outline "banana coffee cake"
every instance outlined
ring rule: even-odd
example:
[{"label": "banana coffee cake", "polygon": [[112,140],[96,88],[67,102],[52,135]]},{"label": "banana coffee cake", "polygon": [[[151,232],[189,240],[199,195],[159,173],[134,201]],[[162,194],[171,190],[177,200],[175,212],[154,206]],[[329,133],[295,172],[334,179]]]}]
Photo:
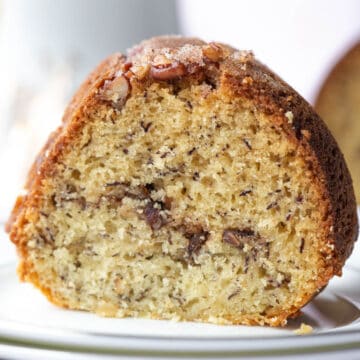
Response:
[{"label": "banana coffee cake", "polygon": [[33,283],[55,304],[66,308],[85,310],[112,317],[127,316],[234,324],[285,325],[288,317],[293,316],[325,286],[333,275],[341,275],[342,266],[352,250],[357,234],[357,217],[352,182],[342,155],[332,135],[317,114],[293,89],[267,68],[256,60],[251,52],[237,50],[220,43],[206,43],[198,39],[177,37],[160,37],[145,41],[131,49],[127,55],[114,54],[99,65],[80,88],[66,110],[62,124],[51,136],[32,167],[26,185],[26,193],[18,198],[8,224],[11,239],[16,245],[20,259],[18,272],[21,279]]}]

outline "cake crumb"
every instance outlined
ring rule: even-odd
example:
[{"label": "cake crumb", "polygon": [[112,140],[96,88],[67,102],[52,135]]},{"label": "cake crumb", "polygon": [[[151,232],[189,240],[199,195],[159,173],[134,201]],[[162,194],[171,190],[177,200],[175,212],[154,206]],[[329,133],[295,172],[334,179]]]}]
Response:
[{"label": "cake crumb", "polygon": [[297,335],[305,335],[310,334],[314,331],[313,330],[312,326],[308,325],[304,323],[301,323],[300,327],[298,329],[294,330],[294,333]]}]

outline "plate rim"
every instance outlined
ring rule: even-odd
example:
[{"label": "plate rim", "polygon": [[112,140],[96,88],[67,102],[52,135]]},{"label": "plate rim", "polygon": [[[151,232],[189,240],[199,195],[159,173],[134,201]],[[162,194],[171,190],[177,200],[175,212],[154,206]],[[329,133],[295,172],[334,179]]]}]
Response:
[{"label": "plate rim", "polygon": [[[277,347],[273,348],[253,349],[246,348],[224,349],[224,348],[204,350],[205,349],[171,349],[149,348],[142,349],[133,347],[99,347],[95,345],[83,344],[57,344],[46,341],[39,341],[9,338],[0,334],[0,344],[24,348],[42,350],[68,352],[73,352],[78,354],[109,355],[135,356],[158,357],[187,357],[208,358],[221,356],[222,357],[255,356],[264,356],[307,355],[319,353],[323,354],[348,350],[356,350],[360,352],[360,332],[356,331],[357,339],[347,342],[339,341],[335,343],[311,344],[303,346],[281,348]],[[304,336],[299,338],[292,338],[297,339],[296,343],[301,338],[307,338],[310,336]],[[348,332],[348,335],[354,335],[354,332]],[[306,345],[304,340],[302,345]]]},{"label": "plate rim", "polygon": [[[338,351],[353,350],[360,351],[360,319],[349,325],[352,329],[339,328],[335,330],[325,330],[320,333],[313,333],[302,336],[297,336],[286,334],[269,335],[265,334],[260,337],[245,336],[231,337],[216,337],[216,336],[196,338],[189,336],[160,336],[154,335],[112,334],[92,332],[81,332],[69,329],[57,329],[17,322],[10,320],[0,319],[0,344],[40,350],[64,351],[85,354],[157,357],[195,357],[199,358],[208,357],[269,356],[302,355],[319,353],[324,354]],[[14,272],[16,267],[16,261],[12,260],[5,263],[0,263],[0,276],[8,271]],[[349,270],[360,274],[360,269],[348,263],[346,266]],[[34,328],[38,328],[39,332],[34,335]],[[17,333],[21,328],[21,334]],[[116,346],[113,345],[116,338]],[[46,331],[46,338],[43,337]]]},{"label": "plate rim", "polygon": [[[0,320],[0,344],[36,349],[73,352],[81,354],[89,354],[156,357],[206,357],[267,356],[302,355],[317,353],[327,353],[336,351],[360,349],[360,322],[356,322],[350,325],[356,329],[336,331],[332,330],[300,336],[286,334],[273,336],[267,335],[260,337],[230,337],[226,338],[208,337],[197,338],[182,336],[122,335],[86,332],[81,333],[73,330],[48,328],[24,323],[19,324],[9,320]],[[10,262],[5,264],[0,264],[0,275],[14,270],[16,263]],[[34,335],[34,328],[40,329]],[[21,335],[17,332],[20,325]],[[46,331],[47,338],[43,337]],[[352,270],[358,272],[356,268]]]}]

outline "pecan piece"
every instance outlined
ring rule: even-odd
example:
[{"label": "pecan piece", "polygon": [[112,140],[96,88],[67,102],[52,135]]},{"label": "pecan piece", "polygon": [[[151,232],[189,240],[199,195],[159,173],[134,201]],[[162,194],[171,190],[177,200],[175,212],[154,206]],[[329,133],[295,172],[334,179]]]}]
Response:
[{"label": "pecan piece", "polygon": [[165,196],[164,199],[163,204],[164,204],[163,206],[165,210],[171,210],[173,199],[171,197]]},{"label": "pecan piece", "polygon": [[162,81],[166,81],[175,79],[185,75],[187,72],[186,68],[183,63],[176,62],[172,62],[174,63],[167,64],[163,64],[155,65],[151,66],[150,73],[150,75],[153,79]]},{"label": "pecan piece", "polygon": [[144,186],[145,185],[141,185],[134,187],[130,187],[130,184],[127,182],[113,181],[115,182],[106,183],[104,188],[108,189],[107,194],[110,195],[115,195],[122,198],[125,197],[142,200],[148,199],[150,196],[150,189],[148,186],[148,184]]},{"label": "pecan piece", "polygon": [[144,211],[145,219],[148,224],[151,228],[153,230],[158,230],[166,223],[165,219],[161,216],[160,209],[158,209],[154,206],[155,204],[154,202],[150,202],[145,206]]},{"label": "pecan piece", "polygon": [[221,47],[217,44],[213,42],[210,42],[208,45],[204,46],[202,51],[204,56],[211,61],[216,62],[221,61],[223,58],[223,51]]},{"label": "pecan piece", "polygon": [[133,65],[132,62],[126,61],[128,62],[125,62],[122,66],[122,70],[123,72],[127,72]]},{"label": "pecan piece", "polygon": [[250,240],[254,239],[255,235],[254,231],[248,228],[244,228],[246,229],[228,229],[224,230],[222,237],[222,238],[224,242],[236,247],[242,248],[246,242],[247,243]]},{"label": "pecan piece", "polygon": [[143,80],[148,74],[150,69],[150,65],[148,64],[144,66],[142,66],[136,65],[131,68],[131,72],[134,73],[134,74],[138,80]]},{"label": "pecan piece", "polygon": [[125,103],[130,91],[130,85],[126,77],[122,74],[117,76],[112,80],[106,80],[104,84],[102,92],[100,96],[101,99],[107,101],[111,102],[112,105],[119,110],[120,110]]},{"label": "pecan piece", "polygon": [[201,232],[193,233],[185,233],[185,236],[189,241],[187,250],[190,257],[195,253],[196,254],[198,253],[207,240],[209,235],[209,233],[205,231],[199,231]]}]

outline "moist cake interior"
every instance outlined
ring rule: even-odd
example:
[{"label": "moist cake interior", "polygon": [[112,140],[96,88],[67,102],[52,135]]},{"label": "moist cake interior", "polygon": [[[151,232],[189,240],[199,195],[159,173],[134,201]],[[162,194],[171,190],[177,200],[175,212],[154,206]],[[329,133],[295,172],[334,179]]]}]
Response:
[{"label": "moist cake interior", "polygon": [[131,96],[120,111],[108,102],[93,110],[75,141],[64,151],[55,168],[56,176],[43,180],[44,193],[52,194],[43,198],[38,220],[26,225],[31,238],[27,245],[28,258],[42,285],[60,302],[71,308],[94,311],[103,316],[132,316],[225,323],[254,323],[273,324],[272,315],[284,314],[283,319],[308,300],[317,288],[321,258],[318,248],[320,243],[318,227],[323,220],[318,208],[319,196],[304,159],[297,155],[297,146],[266,116],[239,98],[231,100],[220,95],[214,85],[205,82],[182,88],[169,84],[154,83],[145,92]]}]

